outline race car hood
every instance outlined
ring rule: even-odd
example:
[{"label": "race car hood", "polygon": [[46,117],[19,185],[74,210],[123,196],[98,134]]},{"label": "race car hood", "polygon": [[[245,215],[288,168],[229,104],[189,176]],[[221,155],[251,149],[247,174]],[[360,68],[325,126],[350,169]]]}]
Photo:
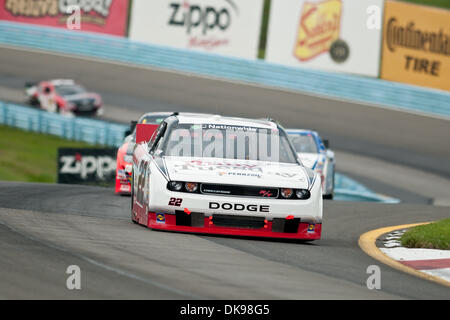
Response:
[{"label": "race car hood", "polygon": [[315,170],[320,161],[324,162],[323,161],[322,158],[324,157],[320,154],[318,153],[298,153],[298,155],[301,161],[304,166],[310,168],[310,169]]},{"label": "race car hood", "polygon": [[274,187],[297,188],[307,189],[313,177],[309,175],[307,170],[302,166],[298,164],[278,163],[272,162],[252,161],[228,159],[206,158],[168,157],[164,157],[163,160],[169,180],[174,181],[178,181],[240,185]]}]

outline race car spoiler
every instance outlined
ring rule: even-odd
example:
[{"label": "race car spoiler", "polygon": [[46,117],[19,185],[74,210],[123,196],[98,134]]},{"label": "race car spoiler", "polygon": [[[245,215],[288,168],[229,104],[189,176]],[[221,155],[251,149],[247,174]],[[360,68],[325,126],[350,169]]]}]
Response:
[{"label": "race car spoiler", "polygon": [[136,127],[136,143],[138,144],[142,142],[149,142],[152,137],[158,126],[157,124],[137,124]]}]

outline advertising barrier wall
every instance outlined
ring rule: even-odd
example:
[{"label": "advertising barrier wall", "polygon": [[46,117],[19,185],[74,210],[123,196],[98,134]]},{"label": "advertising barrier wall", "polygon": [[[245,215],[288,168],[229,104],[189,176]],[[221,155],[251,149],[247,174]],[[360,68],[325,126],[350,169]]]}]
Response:
[{"label": "advertising barrier wall", "polygon": [[120,36],[126,36],[129,0],[67,0],[0,0],[0,20],[42,25],[75,30],[96,32]]},{"label": "advertising barrier wall", "polygon": [[384,14],[383,49],[381,75],[383,79],[402,82],[450,91],[450,10],[440,9],[387,0]]},{"label": "advertising barrier wall", "polygon": [[58,148],[58,183],[75,184],[83,184],[96,185],[100,184],[109,185],[113,184],[115,180],[116,160],[116,156],[117,150],[113,148]]},{"label": "advertising barrier wall", "polygon": [[130,39],[152,44],[203,51],[238,57],[253,59],[257,57],[262,16],[263,0],[156,0],[134,0],[131,13],[131,18],[129,35]]},{"label": "advertising barrier wall", "polygon": [[381,42],[381,28],[384,0],[272,0],[268,32],[268,37],[266,51],[266,61],[300,67],[319,69],[327,71],[343,72],[375,77],[379,75],[380,48]]}]

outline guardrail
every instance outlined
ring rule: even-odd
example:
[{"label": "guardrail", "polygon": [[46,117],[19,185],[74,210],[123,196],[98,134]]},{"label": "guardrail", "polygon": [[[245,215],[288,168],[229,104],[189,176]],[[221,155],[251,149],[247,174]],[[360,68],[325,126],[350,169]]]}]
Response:
[{"label": "guardrail", "polygon": [[125,132],[128,128],[126,125],[116,124],[98,120],[72,117],[69,117],[23,106],[0,102],[0,124],[16,127],[27,131],[43,133],[54,135],[67,139],[85,142],[98,145],[113,146],[118,146],[122,143]]},{"label": "guardrail", "polygon": [[1,21],[0,26],[0,44],[10,45],[94,58],[142,66],[154,67],[237,81],[241,81],[260,85],[298,91],[336,98],[355,101],[431,114],[447,118],[450,118],[450,92],[435,90],[370,78],[289,67],[270,63],[260,60],[248,60],[198,52],[175,49],[131,41],[125,38],[30,25]]}]

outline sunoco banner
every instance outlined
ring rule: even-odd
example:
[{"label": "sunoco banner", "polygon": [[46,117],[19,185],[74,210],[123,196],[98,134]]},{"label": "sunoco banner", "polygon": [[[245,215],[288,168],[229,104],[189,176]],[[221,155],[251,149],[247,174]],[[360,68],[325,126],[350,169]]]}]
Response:
[{"label": "sunoco banner", "polygon": [[266,61],[301,67],[365,75],[375,77],[379,75],[382,17],[384,0],[272,0],[266,51]]},{"label": "sunoco banner", "polygon": [[73,149],[75,148],[60,148],[58,151],[58,183],[74,184],[105,185],[112,185],[115,180],[116,158],[117,149],[111,148],[107,148],[103,149],[99,148]]},{"label": "sunoco banner", "polygon": [[263,0],[140,0],[134,0],[131,16],[129,35],[130,39],[154,44],[201,51],[246,58],[257,58],[263,4]]},{"label": "sunoco banner", "polygon": [[122,36],[126,35],[127,20],[129,0],[0,0],[0,20],[3,20],[56,27],[79,31],[87,31]]},{"label": "sunoco banner", "polygon": [[383,50],[381,77],[385,79],[446,90],[450,91],[450,10],[446,10],[409,4],[390,0],[386,5],[384,21]]}]

